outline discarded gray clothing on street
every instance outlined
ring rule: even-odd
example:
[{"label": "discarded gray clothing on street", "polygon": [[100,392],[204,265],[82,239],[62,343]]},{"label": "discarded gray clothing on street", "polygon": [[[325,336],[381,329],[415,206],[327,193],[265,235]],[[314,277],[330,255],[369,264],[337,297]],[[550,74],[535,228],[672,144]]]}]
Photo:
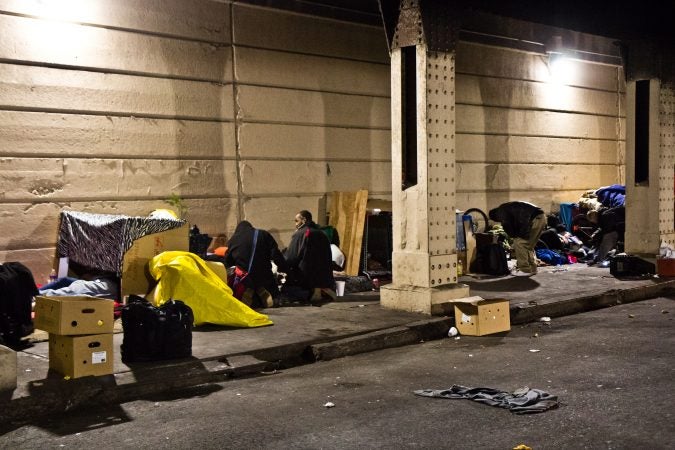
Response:
[{"label": "discarded gray clothing on street", "polygon": [[413,391],[418,396],[453,399],[468,399],[489,405],[507,409],[516,414],[528,414],[539,413],[560,406],[557,397],[541,390],[524,387],[517,390],[511,393],[491,388],[477,387],[479,388],[470,388],[459,385],[453,385],[450,389],[438,390],[427,389]]}]

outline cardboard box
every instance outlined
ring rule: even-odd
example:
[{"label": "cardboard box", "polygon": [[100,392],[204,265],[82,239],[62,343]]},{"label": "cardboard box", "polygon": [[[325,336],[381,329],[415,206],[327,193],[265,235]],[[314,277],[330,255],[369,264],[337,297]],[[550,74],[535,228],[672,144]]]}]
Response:
[{"label": "cardboard box", "polygon": [[155,256],[165,251],[189,251],[189,225],[187,224],[181,227],[166,231],[147,235],[135,240],[132,246],[124,255],[121,282],[121,297],[134,294],[143,296],[148,293],[155,282],[150,276],[147,267],[150,260]]},{"label": "cardboard box", "polygon": [[675,277],[675,258],[658,258],[656,261],[657,273],[659,276],[666,277]]},{"label": "cardboard box", "polygon": [[113,374],[113,333],[80,336],[68,336],[49,334],[49,368],[65,376],[72,378],[77,378],[85,376],[97,376]]},{"label": "cardboard box", "polygon": [[228,282],[228,278],[227,269],[223,263],[214,261],[205,261],[206,265],[223,281],[226,283]]},{"label": "cardboard box", "polygon": [[64,335],[86,335],[106,333],[112,333],[114,324],[114,301],[87,296],[36,296],[34,327],[53,334]]},{"label": "cardboard box", "polygon": [[460,334],[466,335],[479,336],[507,331],[510,331],[510,322],[509,301],[505,299],[484,299],[478,296],[475,296],[453,301],[456,326]]}]

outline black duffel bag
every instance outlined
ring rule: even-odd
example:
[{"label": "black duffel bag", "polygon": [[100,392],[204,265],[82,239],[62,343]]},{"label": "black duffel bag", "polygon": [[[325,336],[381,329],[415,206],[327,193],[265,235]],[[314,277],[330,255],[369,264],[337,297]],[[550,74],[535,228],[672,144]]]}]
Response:
[{"label": "black duffel bag", "polygon": [[123,342],[121,346],[121,356],[123,362],[142,362],[191,357],[192,353],[192,330],[194,319],[192,309],[181,301],[177,300],[171,300],[159,307],[154,306],[144,298],[132,295],[129,299],[127,304],[122,308]]}]

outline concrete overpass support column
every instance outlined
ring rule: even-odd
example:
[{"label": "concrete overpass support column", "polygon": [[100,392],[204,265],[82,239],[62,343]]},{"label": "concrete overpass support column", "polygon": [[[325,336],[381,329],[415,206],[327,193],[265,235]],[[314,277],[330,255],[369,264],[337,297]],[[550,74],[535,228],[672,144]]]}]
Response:
[{"label": "concrete overpass support column", "polygon": [[659,99],[659,136],[660,140],[659,165],[659,230],[660,242],[666,242],[675,248],[675,82],[661,83]]},{"label": "concrete overpass support column", "polygon": [[[468,287],[457,283],[455,204],[455,46],[436,46],[431,50],[425,41],[417,2],[402,2],[401,17],[392,49],[391,53],[392,97],[392,194],[394,246],[393,257],[393,283],[381,289],[381,303],[384,307],[430,314],[443,313],[449,301],[470,295]],[[452,26],[445,23],[445,29]]]},{"label": "concrete overpass support column", "polygon": [[634,40],[622,43],[626,81],[626,221],[625,251],[652,257],[658,252],[661,241],[675,245],[675,214],[674,210],[675,194],[675,49],[671,43],[645,40]]},{"label": "concrete overpass support column", "polygon": [[675,195],[675,86],[671,83],[663,83],[657,78],[632,80],[627,83],[626,172],[627,195],[626,200],[627,215],[626,220],[626,252],[651,256],[657,254],[661,241],[675,246],[675,216],[674,209]]}]

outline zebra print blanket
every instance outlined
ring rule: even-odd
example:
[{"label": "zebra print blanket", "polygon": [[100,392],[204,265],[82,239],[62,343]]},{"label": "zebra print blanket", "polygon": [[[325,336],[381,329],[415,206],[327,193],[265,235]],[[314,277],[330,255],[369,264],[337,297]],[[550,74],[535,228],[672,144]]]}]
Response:
[{"label": "zebra print blanket", "polygon": [[132,245],[135,240],[146,235],[165,231],[179,227],[185,224],[185,220],[163,218],[137,217],[121,215],[97,214],[72,211],[63,211],[61,215],[57,252],[57,257],[67,257],[72,261],[88,267],[111,272],[121,275],[123,258],[126,252]]}]

